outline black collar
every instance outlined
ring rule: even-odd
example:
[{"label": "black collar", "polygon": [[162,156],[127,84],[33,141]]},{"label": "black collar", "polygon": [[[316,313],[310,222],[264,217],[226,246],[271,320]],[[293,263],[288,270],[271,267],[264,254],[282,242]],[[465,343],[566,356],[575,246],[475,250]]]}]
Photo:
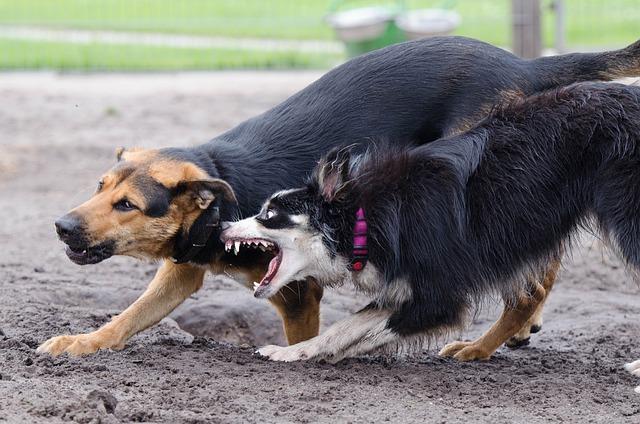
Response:
[{"label": "black collar", "polygon": [[202,212],[189,229],[187,236],[179,236],[175,243],[174,254],[170,259],[176,264],[180,264],[188,262],[195,258],[203,249],[208,243],[212,235],[217,234],[220,227],[220,207],[222,200],[222,196],[216,196],[216,198],[206,210]]}]

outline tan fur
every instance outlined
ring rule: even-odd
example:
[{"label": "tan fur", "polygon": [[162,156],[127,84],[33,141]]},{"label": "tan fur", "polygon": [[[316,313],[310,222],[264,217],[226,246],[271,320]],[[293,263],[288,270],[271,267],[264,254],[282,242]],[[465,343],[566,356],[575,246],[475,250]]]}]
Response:
[{"label": "tan fur", "polygon": [[56,337],[49,339],[38,348],[38,352],[46,352],[56,356],[66,352],[75,356],[91,354],[101,349],[113,349],[118,350],[124,347],[127,340],[135,334],[157,323],[166,316],[202,286],[205,270],[185,264],[181,265],[174,264],[170,261],[165,261],[158,271],[145,292],[130,306],[122,313],[112,318],[110,322],[92,333]]},{"label": "tan fur", "polygon": [[[90,199],[72,210],[83,219],[91,246],[109,239],[115,241],[115,254],[165,260],[145,292],[132,305],[101,328],[91,333],[53,337],[41,345],[37,351],[58,355],[64,353],[75,355],[84,355],[93,353],[100,349],[121,349],[131,336],[157,323],[202,286],[205,268],[187,264],[177,265],[168,260],[173,251],[172,242],[176,233],[187,230],[214,198],[214,194],[205,192],[194,193],[188,191],[174,199],[165,215],[157,218],[150,218],[139,210],[122,213],[114,209],[113,205],[125,197],[141,209],[145,208],[145,198],[134,183],[137,175],[149,176],[169,189],[186,182],[212,182],[211,176],[194,164],[161,158],[157,150],[129,149],[117,149],[116,155],[119,162],[101,178],[102,185]],[[319,329],[319,312],[322,289],[311,283],[295,283],[286,287],[271,301],[282,318],[287,339],[291,344],[317,336]],[[268,262],[258,262],[244,268],[231,269],[221,260],[222,252],[208,267],[209,271],[232,276],[250,287],[253,281],[259,281],[266,272]],[[232,189],[221,180],[215,180],[225,196],[235,199]]]},{"label": "tan fur", "polygon": [[116,202],[125,197],[142,209],[145,205],[144,196],[127,181],[119,181],[116,174],[108,174],[103,177],[104,187],[86,202],[75,208],[71,211],[82,217],[88,230],[87,234],[90,244],[96,244],[104,240],[110,239],[116,242],[117,254],[151,258],[160,258],[170,254],[167,244],[181,227],[184,221],[197,218],[197,210],[195,206],[189,207],[183,202],[175,202],[165,216],[157,219],[151,220],[140,211],[135,211],[124,214],[114,210],[113,206]]},{"label": "tan fur", "polygon": [[521,98],[525,98],[527,96],[521,90],[513,89],[505,89],[500,92],[497,98],[500,99],[495,103],[491,102],[483,104],[473,116],[459,118],[448,130],[442,137],[451,137],[460,134],[469,130],[475,126],[484,118],[490,114],[491,112],[498,104],[505,103]]},{"label": "tan fur", "polygon": [[[320,302],[323,296],[323,289],[311,279],[303,282],[293,282],[284,287],[274,296],[268,299],[282,319],[284,332],[288,343],[293,344],[307,340],[318,335],[320,326]],[[249,289],[253,290],[253,282],[261,280],[267,270],[268,262],[259,260],[252,264],[241,268],[228,266],[219,260],[213,272],[229,276],[242,283]]]},{"label": "tan fur", "polygon": [[120,147],[116,149],[116,158],[118,161],[137,162],[147,162],[151,161],[157,157],[158,150],[154,149],[144,149],[136,147],[132,148],[125,149],[124,147]]},{"label": "tan fur", "polygon": [[638,54],[640,51],[640,42],[636,40],[636,42],[620,50],[604,52],[601,54],[607,63],[606,70],[600,72],[604,80],[611,80],[619,78],[634,77],[640,76],[640,61]]},{"label": "tan fur", "polygon": [[[544,303],[555,280],[560,261],[555,261],[550,264],[546,273],[539,283],[546,291],[544,296],[528,320],[523,324],[519,322],[521,315],[509,311],[506,307],[498,321],[485,335],[474,342],[457,342],[447,345],[440,353],[444,356],[453,356],[457,359],[463,360],[480,359],[488,359],[499,346],[493,347],[496,340],[503,338],[507,345],[511,347],[519,346],[522,342],[530,337],[530,333],[533,326],[541,327]],[[481,107],[473,118],[463,118],[455,124],[446,136],[453,136],[469,130],[475,126],[481,119],[488,115],[495,106],[493,103],[487,103]],[[524,98],[525,94],[521,90],[507,89],[500,92],[499,97],[501,104]],[[517,334],[513,333],[505,337],[511,329],[521,324]],[[528,304],[518,304],[515,309],[528,310]],[[506,322],[513,319],[513,322]]]},{"label": "tan fur", "polygon": [[486,332],[480,337],[473,341],[458,341],[447,344],[440,352],[441,356],[453,357],[459,361],[480,360],[488,360],[499,347],[522,329],[526,327],[528,331],[536,314],[541,313],[544,302],[554,284],[560,264],[559,260],[552,262],[547,270],[541,283],[534,280],[530,281],[530,294],[522,294],[515,306],[506,305],[498,321]]},{"label": "tan fur", "polygon": [[301,282],[294,282],[286,286],[273,296],[269,300],[276,308],[283,321],[283,326],[287,341],[291,345],[313,338],[319,334],[320,322],[320,304],[323,294],[323,288],[311,280]]},{"label": "tan fur", "polygon": [[545,298],[540,303],[533,314],[517,333],[508,339],[506,343],[507,346],[514,347],[521,345],[521,343],[529,338],[531,334],[531,329],[534,327],[541,328],[543,321],[543,313],[544,305],[548,297],[557,277],[557,276],[561,263],[559,260],[551,263],[541,283],[545,291]]}]

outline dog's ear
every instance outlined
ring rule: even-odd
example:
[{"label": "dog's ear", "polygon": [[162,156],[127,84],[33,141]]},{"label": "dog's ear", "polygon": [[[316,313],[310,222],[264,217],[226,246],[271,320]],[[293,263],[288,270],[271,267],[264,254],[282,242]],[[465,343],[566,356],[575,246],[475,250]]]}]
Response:
[{"label": "dog's ear", "polygon": [[349,149],[344,148],[340,149],[334,149],[318,163],[316,177],[321,194],[326,201],[329,202],[339,199],[344,195],[349,181],[349,172],[351,155]]},{"label": "dog's ear", "polygon": [[144,150],[144,149],[137,147],[127,149],[127,148],[120,146],[121,147],[117,147],[115,151],[116,159],[119,162],[123,160],[127,160],[127,154],[131,153],[140,152]]},{"label": "dog's ear", "polygon": [[216,197],[221,195],[226,200],[233,203],[237,203],[237,200],[234,191],[228,183],[222,179],[212,178],[213,179],[185,181],[179,183],[177,187],[179,192],[187,192],[193,197],[197,205],[201,209],[207,209]]},{"label": "dog's ear", "polygon": [[119,147],[117,147],[115,151],[116,159],[119,163],[122,159],[122,156],[125,151],[125,147],[121,146]]}]

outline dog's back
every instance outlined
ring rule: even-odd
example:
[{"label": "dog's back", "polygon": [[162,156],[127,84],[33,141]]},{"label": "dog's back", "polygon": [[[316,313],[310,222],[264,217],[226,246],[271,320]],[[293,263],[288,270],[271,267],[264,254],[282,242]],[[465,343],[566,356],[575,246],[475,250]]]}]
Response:
[{"label": "dog's back", "polygon": [[242,156],[250,156],[256,162],[286,164],[283,171],[269,179],[270,166],[259,166],[259,172],[239,165],[237,174],[259,177],[270,184],[263,184],[264,192],[252,193],[255,200],[248,212],[255,212],[265,197],[275,190],[299,185],[321,156],[332,148],[354,144],[360,149],[369,145],[372,139],[386,137],[403,146],[426,143],[470,127],[489,112],[494,105],[512,97],[529,95],[541,90],[580,81],[595,79],[607,80],[617,76],[640,75],[640,42],[615,52],[564,55],[533,60],[523,60],[504,50],[483,42],[463,37],[435,37],[395,45],[357,57],[331,71],[317,81],[270,110],[241,124],[212,142],[209,155],[216,158],[217,141],[228,141],[225,146],[238,146]]},{"label": "dog's back", "polygon": [[[430,325],[458,323],[460,310],[489,292],[497,291],[509,299],[522,291],[527,275],[560,254],[560,249],[578,226],[594,215],[600,229],[608,235],[627,261],[640,269],[640,217],[637,213],[640,197],[640,88],[616,84],[582,83],[536,95],[498,109],[475,128],[463,134],[409,150],[395,148],[372,151],[360,163],[352,177],[358,193],[358,206],[364,209],[380,246],[370,246],[371,259],[390,283],[403,275],[409,283],[414,300],[390,322],[401,332],[421,331]],[[441,311],[436,318],[428,311]]]},{"label": "dog's back", "polygon": [[[469,230],[482,253],[491,245],[492,253],[483,257],[497,272],[523,263],[530,264],[558,250],[561,241],[567,238],[578,224],[584,224],[593,215],[605,235],[612,235],[616,244],[626,245],[630,236],[636,240],[623,253],[627,260],[639,257],[640,235],[631,236],[629,224],[640,229],[640,219],[634,216],[640,200],[640,149],[640,88],[615,84],[585,83],[547,92],[512,104],[498,111],[477,128],[476,136],[486,140],[481,164],[467,182]],[[640,267],[640,262],[634,259],[635,265]]]},{"label": "dog's back", "polygon": [[388,137],[425,142],[432,141],[458,129],[464,119],[474,123],[499,102],[582,81],[608,80],[628,76],[640,76],[640,41],[620,50],[598,53],[577,53],[527,60],[522,59],[502,49],[484,42],[464,37],[434,37],[393,45],[356,58],[333,70],[308,87],[259,117],[250,124],[260,127],[259,123],[264,120],[274,127],[268,130],[281,133],[283,129],[295,124],[300,124],[301,131],[318,131],[315,135],[329,144],[346,139],[350,140],[372,137]]},{"label": "dog's back", "polygon": [[[360,168],[364,176],[359,183],[374,205],[368,209],[387,210],[379,205],[386,193],[402,200],[399,246],[412,246],[410,254],[397,255],[398,269],[415,271],[414,293],[423,292],[422,283],[431,291],[439,284],[444,293],[455,294],[458,287],[465,296],[457,300],[468,301],[469,296],[495,289],[507,295],[513,291],[519,276],[558,255],[561,247],[579,224],[585,224],[594,216],[598,227],[631,265],[640,269],[640,216],[637,212],[640,196],[640,87],[598,83],[584,83],[550,91],[514,102],[497,110],[471,131],[456,137],[440,140],[399,155],[379,156]],[[398,174],[390,178],[389,171]]]}]

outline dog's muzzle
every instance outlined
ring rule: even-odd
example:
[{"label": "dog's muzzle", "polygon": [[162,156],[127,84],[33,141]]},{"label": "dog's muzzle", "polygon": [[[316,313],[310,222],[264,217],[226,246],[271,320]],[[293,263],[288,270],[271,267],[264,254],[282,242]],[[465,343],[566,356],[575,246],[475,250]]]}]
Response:
[{"label": "dog's muzzle", "polygon": [[112,256],[115,249],[115,242],[110,240],[105,241],[93,246],[89,246],[89,243],[86,238],[84,230],[84,226],[81,218],[71,212],[55,221],[55,226],[59,239],[66,244],[65,252],[69,259],[73,262],[80,265],[93,264],[100,262]]}]

